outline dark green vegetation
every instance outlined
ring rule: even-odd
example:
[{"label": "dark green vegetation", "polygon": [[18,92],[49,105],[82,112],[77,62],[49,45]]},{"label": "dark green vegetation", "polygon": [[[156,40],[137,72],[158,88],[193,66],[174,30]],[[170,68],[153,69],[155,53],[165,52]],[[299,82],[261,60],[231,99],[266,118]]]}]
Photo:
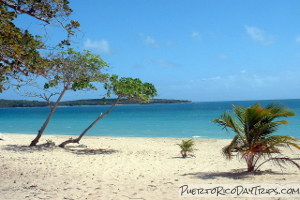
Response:
[{"label": "dark green vegetation", "polygon": [[0,102],[0,106],[1,108],[16,107],[44,107],[48,106],[48,103],[46,102],[36,101],[20,100],[5,100],[1,99]]},{"label": "dark green vegetation", "polygon": [[[2,108],[15,107],[44,107],[48,106],[48,102],[37,101],[17,100],[6,100],[0,99],[0,107]],[[110,99],[88,99],[84,100],[64,101],[59,103],[59,106],[73,106],[92,105],[90,106],[97,105],[111,105],[116,101],[115,97]],[[191,103],[191,101],[185,100],[181,100],[161,99],[152,99],[148,102],[141,102],[134,100],[133,100],[121,99],[118,104],[151,104],[172,103]]]},{"label": "dark green vegetation", "polygon": [[[73,12],[69,5],[69,1],[65,0],[48,0],[44,1],[38,0],[28,0],[24,1],[16,0],[0,0],[0,78],[0,92],[6,89],[11,81],[23,82],[22,78],[27,76],[31,73],[38,74],[43,74],[46,72],[44,66],[48,64],[48,60],[42,57],[39,50],[43,49],[44,52],[50,49],[57,49],[70,44],[70,39],[73,34],[74,36],[75,30],[80,26],[79,22],[69,19],[69,17]],[[29,30],[24,30],[14,24],[14,20],[22,15],[26,15],[41,22],[41,27],[50,24],[60,28],[66,32],[66,37],[61,39],[62,40],[52,47],[45,43],[46,39],[39,35],[32,35]]]},{"label": "dark green vegetation", "polygon": [[[293,147],[300,150],[299,144],[300,140],[291,136],[281,135],[274,135],[273,133],[277,131],[278,126],[287,124],[289,122],[281,118],[285,117],[294,116],[294,112],[280,105],[271,104],[261,108],[259,104],[256,104],[248,108],[237,106],[233,106],[235,117],[230,112],[226,112],[212,121],[216,123],[226,130],[229,128],[236,134],[230,144],[223,148],[223,154],[228,159],[232,159],[235,151],[241,158],[245,160],[247,164],[247,171],[250,172],[257,171],[260,166],[269,161],[271,161],[281,167],[285,164],[290,164],[294,165],[300,169],[300,165],[288,157],[282,155],[280,147]],[[266,159],[260,163],[258,163],[262,159]]]}]

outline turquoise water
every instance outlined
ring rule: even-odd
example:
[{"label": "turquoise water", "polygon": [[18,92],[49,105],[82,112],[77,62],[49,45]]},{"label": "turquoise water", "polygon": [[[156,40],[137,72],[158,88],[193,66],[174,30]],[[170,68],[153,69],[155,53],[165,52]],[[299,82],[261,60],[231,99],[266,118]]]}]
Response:
[{"label": "turquoise water", "polygon": [[[252,105],[258,101],[233,101],[231,102],[212,102],[181,104],[167,104],[145,105],[122,105],[118,106],[107,116],[96,124],[87,134],[91,136],[110,136],[133,137],[165,137],[188,138],[192,137],[215,138],[231,138],[234,133],[228,133],[215,124],[210,121],[218,117],[226,110],[232,110],[231,104],[246,106]],[[83,130],[98,116],[100,112],[104,112],[110,106],[83,106],[79,107],[59,107],[53,117],[44,134],[77,135]],[[42,124],[47,116],[49,108],[2,108],[0,111],[0,132],[15,133],[36,134]],[[300,100],[276,100],[295,111],[298,115],[288,118],[290,125],[282,126],[277,133],[291,135],[300,138]],[[263,106],[264,105],[274,101],[259,101]]]}]

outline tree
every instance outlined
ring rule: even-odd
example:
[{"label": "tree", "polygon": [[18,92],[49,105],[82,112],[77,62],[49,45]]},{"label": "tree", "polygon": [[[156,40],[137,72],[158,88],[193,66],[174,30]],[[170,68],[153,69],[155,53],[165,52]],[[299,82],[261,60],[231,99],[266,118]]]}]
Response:
[{"label": "tree", "polygon": [[11,79],[22,79],[22,76],[26,76],[30,73],[42,74],[44,70],[44,66],[48,59],[44,59],[40,54],[39,49],[44,49],[48,48],[42,40],[42,36],[34,36],[27,30],[23,30],[15,25],[14,21],[19,15],[24,14],[32,17],[47,24],[57,24],[67,32],[67,37],[58,44],[58,48],[70,44],[70,38],[75,32],[73,31],[79,27],[79,23],[73,20],[69,20],[68,17],[73,12],[69,6],[69,1],[65,0],[0,0],[0,77],[0,92],[6,89],[5,84]]},{"label": "tree", "polygon": [[[223,154],[228,159],[232,159],[232,152],[235,151],[247,162],[247,171],[250,172],[256,171],[261,165],[269,161],[273,161],[281,167],[285,164],[292,164],[300,168],[298,164],[288,157],[282,157],[280,147],[288,147],[292,146],[300,150],[300,146],[296,143],[300,141],[293,137],[285,135],[273,135],[273,133],[277,131],[278,126],[283,125],[288,123],[288,121],[279,119],[278,118],[294,116],[294,112],[279,105],[271,104],[262,109],[258,103],[248,108],[237,106],[233,106],[235,117],[231,116],[230,112],[226,112],[212,121],[216,123],[225,129],[229,128],[233,130],[236,134],[230,144],[223,148]],[[257,166],[258,162],[262,158],[267,158],[266,160]],[[280,157],[273,157],[274,154]]]},{"label": "tree", "polygon": [[188,152],[192,152],[196,149],[193,148],[194,144],[194,143],[193,139],[188,139],[190,140],[181,140],[183,141],[179,144],[178,145],[181,149],[180,154],[181,152],[182,157],[185,158],[187,157],[187,154]]},{"label": "tree", "polygon": [[[68,49],[68,51],[64,52],[60,55],[55,57],[51,60],[52,65],[47,68],[47,72],[43,77],[49,82],[45,82],[44,89],[48,90],[47,94],[44,92],[38,95],[30,95],[33,96],[37,96],[47,101],[50,107],[50,111],[48,116],[43,124],[34,140],[31,142],[30,146],[35,146],[38,142],[51,119],[59,103],[64,95],[66,91],[71,90],[75,91],[85,89],[96,89],[92,82],[104,82],[108,79],[108,75],[101,72],[102,68],[108,67],[108,64],[103,61],[99,56],[91,54],[88,50],[83,53],[76,52],[72,49]],[[58,95],[58,96],[55,102],[51,102],[51,97]],[[57,90],[53,90],[54,87]]]},{"label": "tree", "polygon": [[141,101],[146,101],[146,102],[150,101],[150,97],[153,97],[157,95],[157,92],[155,88],[152,84],[148,83],[144,83],[139,79],[128,78],[124,78],[124,77],[119,79],[118,76],[114,75],[110,77],[110,81],[106,83],[105,83],[104,87],[107,91],[107,96],[111,96],[109,95],[113,94],[117,96],[116,100],[105,113],[101,113],[76,139],[70,139],[60,144],[59,147],[60,147],[64,148],[67,144],[72,143],[79,143],[83,136],[100,120],[111,112],[121,99],[125,99]]}]

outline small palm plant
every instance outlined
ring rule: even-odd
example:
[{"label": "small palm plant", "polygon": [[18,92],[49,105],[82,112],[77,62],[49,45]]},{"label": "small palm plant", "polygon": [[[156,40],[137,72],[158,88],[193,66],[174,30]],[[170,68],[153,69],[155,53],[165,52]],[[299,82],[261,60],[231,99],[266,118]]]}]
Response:
[{"label": "small palm plant", "polygon": [[[230,114],[230,112],[226,112],[219,117],[213,120],[213,122],[218,124],[228,131],[228,128],[232,129],[236,134],[230,144],[223,148],[223,154],[228,159],[232,159],[232,151],[237,151],[238,155],[241,155],[241,158],[245,160],[247,164],[248,172],[255,172],[263,164],[269,161],[273,161],[281,167],[285,164],[292,164],[300,169],[300,165],[288,157],[282,156],[281,151],[278,147],[294,147],[300,150],[299,139],[285,135],[273,135],[273,133],[277,131],[277,127],[288,123],[286,120],[278,119],[284,117],[295,116],[294,112],[279,105],[271,104],[262,109],[258,103],[248,108],[237,106],[233,106],[235,117]],[[258,165],[258,161],[262,158],[266,159]],[[274,157],[274,154],[279,156]]]},{"label": "small palm plant", "polygon": [[185,158],[187,157],[187,153],[190,152],[191,152],[196,149],[193,148],[194,144],[194,141],[191,139],[187,140],[181,140],[183,141],[179,144],[177,144],[181,149],[180,154],[181,152],[182,157]]}]

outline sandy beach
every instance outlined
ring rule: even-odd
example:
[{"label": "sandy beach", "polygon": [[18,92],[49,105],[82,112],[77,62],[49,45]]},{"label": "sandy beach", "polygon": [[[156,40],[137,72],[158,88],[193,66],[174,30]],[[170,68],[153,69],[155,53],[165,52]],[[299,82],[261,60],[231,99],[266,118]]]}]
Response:
[{"label": "sandy beach", "polygon": [[[221,153],[221,148],[231,140],[215,139],[195,139],[195,146],[196,150],[193,157],[182,159],[180,153],[180,149],[176,144],[180,143],[182,139],[170,138],[128,138],[106,137],[84,137],[80,144],[69,145],[65,150],[58,147],[48,147],[40,146],[32,148],[27,147],[35,135],[9,134],[4,134],[8,139],[0,141],[0,199],[6,200],[37,199],[63,199],[70,200],[85,199],[122,200],[133,199],[150,200],[163,199],[167,200],[178,199],[185,199],[179,196],[179,185],[184,184],[252,184],[300,184],[300,174],[297,168],[290,166],[282,172],[280,168],[269,163],[261,167],[263,173],[253,174],[243,173],[247,164],[235,158],[231,161],[226,160]],[[71,136],[64,136],[44,135],[39,144],[45,143],[49,139],[58,144]],[[284,153],[299,162],[300,152],[287,150]]]}]

